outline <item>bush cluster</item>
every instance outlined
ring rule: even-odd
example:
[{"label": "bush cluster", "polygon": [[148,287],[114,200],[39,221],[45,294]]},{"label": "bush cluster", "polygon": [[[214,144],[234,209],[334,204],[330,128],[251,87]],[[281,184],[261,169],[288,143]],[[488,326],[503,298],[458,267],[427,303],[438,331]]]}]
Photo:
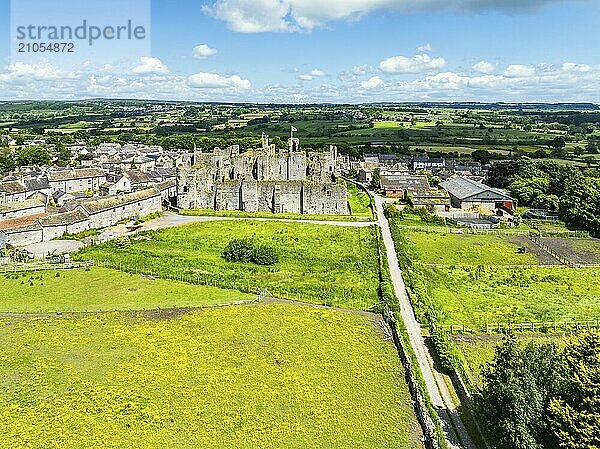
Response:
[{"label": "bush cluster", "polygon": [[274,248],[266,244],[260,242],[255,239],[247,238],[241,239],[234,239],[229,242],[222,254],[223,258],[230,262],[236,262],[253,263],[259,265],[273,265],[279,261],[278,256]]},{"label": "bush cluster", "polygon": [[440,327],[433,325],[430,328],[431,340],[437,352],[441,366],[448,373],[452,373],[458,368],[460,364],[457,352],[459,351],[451,340],[447,332]]}]

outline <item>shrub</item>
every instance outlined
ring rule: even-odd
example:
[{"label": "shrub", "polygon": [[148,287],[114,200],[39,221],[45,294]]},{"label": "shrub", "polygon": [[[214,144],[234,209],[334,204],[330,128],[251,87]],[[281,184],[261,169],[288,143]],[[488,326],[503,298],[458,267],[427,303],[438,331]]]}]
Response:
[{"label": "shrub", "polygon": [[454,344],[450,339],[448,333],[441,328],[434,325],[431,325],[430,332],[432,342],[438,355],[441,366],[448,373],[452,373],[457,370],[460,364],[457,353],[458,351]]},{"label": "shrub", "polygon": [[262,244],[257,243],[253,249],[252,254],[252,262],[259,265],[273,265],[279,261],[278,256],[274,248],[268,245]]},{"label": "shrub", "polygon": [[402,210],[401,212],[394,204],[390,203],[386,203],[384,207],[384,214],[388,219],[403,218]]},{"label": "shrub", "polygon": [[280,261],[274,248],[266,244],[262,244],[254,239],[246,238],[242,239],[234,239],[229,242],[222,255],[225,260],[232,262],[254,263],[258,265],[272,265]]}]

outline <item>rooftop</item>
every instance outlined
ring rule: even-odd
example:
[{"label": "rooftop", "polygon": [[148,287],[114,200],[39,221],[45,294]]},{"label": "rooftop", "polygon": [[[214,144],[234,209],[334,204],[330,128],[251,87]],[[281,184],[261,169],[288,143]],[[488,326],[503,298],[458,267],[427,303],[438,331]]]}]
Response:
[{"label": "rooftop", "polygon": [[439,185],[455,197],[462,200],[468,198],[487,192],[492,192],[499,196],[509,199],[511,198],[507,192],[499,189],[493,188],[463,176],[454,176]]}]

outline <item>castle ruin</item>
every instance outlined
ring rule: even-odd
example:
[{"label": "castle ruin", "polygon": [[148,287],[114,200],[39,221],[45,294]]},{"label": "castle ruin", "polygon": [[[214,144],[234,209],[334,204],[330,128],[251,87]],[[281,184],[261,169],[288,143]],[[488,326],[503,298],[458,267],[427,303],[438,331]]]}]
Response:
[{"label": "castle ruin", "polygon": [[184,209],[238,210],[251,212],[264,211],[275,213],[287,212],[305,214],[348,214],[347,193],[345,182],[339,179],[336,172],[337,147],[331,146],[328,152],[321,153],[313,152],[307,153],[300,150],[299,139],[293,137],[288,140],[289,148],[278,150],[268,142],[268,137],[264,136],[262,142],[262,148],[251,150],[241,153],[238,145],[223,149],[217,148],[211,153],[194,152],[193,163],[191,167],[179,167],[177,177],[178,207]]}]

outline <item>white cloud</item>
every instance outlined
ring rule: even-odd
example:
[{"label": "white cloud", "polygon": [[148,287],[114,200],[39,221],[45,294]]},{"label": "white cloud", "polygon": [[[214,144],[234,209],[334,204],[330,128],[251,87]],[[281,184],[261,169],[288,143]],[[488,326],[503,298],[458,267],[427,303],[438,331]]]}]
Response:
[{"label": "white cloud", "polygon": [[504,72],[504,76],[511,78],[526,78],[534,76],[536,72],[534,67],[529,65],[514,64],[508,66]]},{"label": "white cloud", "polygon": [[427,44],[417,47],[416,51],[421,52],[429,52],[433,51],[433,50],[432,46],[428,43]]},{"label": "white cloud", "polygon": [[446,66],[446,62],[444,58],[432,58],[426,54],[420,54],[413,57],[397,56],[388,58],[382,61],[379,66],[382,71],[388,73],[400,74],[401,73],[420,73],[429,71],[438,70]]},{"label": "white cloud", "polygon": [[345,0],[341,1],[303,0],[211,0],[211,3],[203,6],[203,10],[206,14],[226,22],[231,30],[242,33],[308,31],[325,26],[328,22],[336,20],[356,20],[376,10],[390,10],[403,12],[434,11],[450,9],[471,12],[478,12],[492,10],[503,10],[513,12],[521,10],[531,10],[548,4],[574,0],[425,0]]},{"label": "white cloud", "polygon": [[382,79],[378,76],[374,76],[369,79],[361,83],[361,87],[364,89],[368,90],[375,89],[382,86],[384,83]]},{"label": "white cloud", "polygon": [[251,83],[249,80],[243,79],[237,75],[230,76],[228,77],[213,73],[201,72],[191,75],[189,78],[189,85],[194,88],[213,89],[225,89],[227,88],[239,90],[249,90],[251,87]]},{"label": "white cloud", "polygon": [[589,65],[585,64],[578,64],[570,62],[566,62],[562,64],[562,69],[567,72],[584,73],[590,72],[592,69]]},{"label": "white cloud", "polygon": [[353,67],[352,72],[354,75],[361,76],[366,74],[372,71],[372,68],[368,65],[359,65],[361,66],[357,66]]},{"label": "white cloud", "polygon": [[195,46],[192,53],[195,58],[207,58],[213,56],[218,53],[217,49],[212,48],[205,44],[200,44],[196,46]]},{"label": "white cloud", "polygon": [[489,74],[493,73],[496,69],[496,68],[494,64],[484,60],[478,62],[472,66],[472,69],[480,73],[485,74]]},{"label": "white cloud", "polygon": [[143,74],[141,75],[150,74],[163,75],[169,73],[169,69],[160,59],[151,57],[140,57],[140,65],[132,69],[132,73],[137,74]]},{"label": "white cloud", "polygon": [[310,71],[310,72],[299,75],[299,79],[303,80],[304,81],[309,81],[314,79],[315,78],[322,77],[326,76],[326,73],[319,69],[314,69]]},{"label": "white cloud", "polygon": [[25,78],[41,80],[47,80],[60,78],[66,75],[59,69],[59,68],[47,62],[42,62],[34,64],[27,64],[20,61],[6,67],[6,73],[1,75],[7,80],[10,79]]}]

